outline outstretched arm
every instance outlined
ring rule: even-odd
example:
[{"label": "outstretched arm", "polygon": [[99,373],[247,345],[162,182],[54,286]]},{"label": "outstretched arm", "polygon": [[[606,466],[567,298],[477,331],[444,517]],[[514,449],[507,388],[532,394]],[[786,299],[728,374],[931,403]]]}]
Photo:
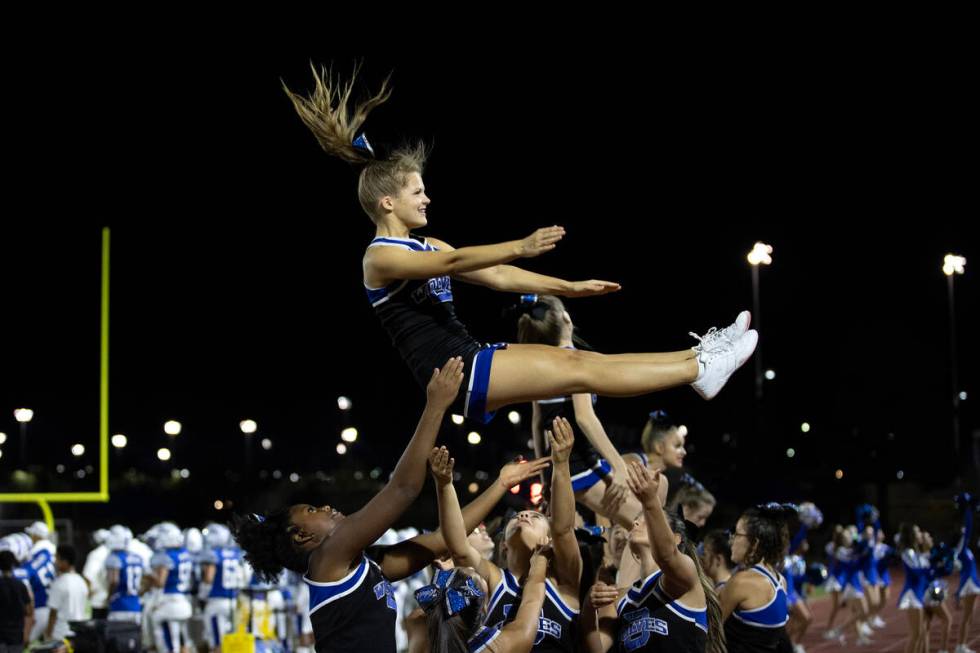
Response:
[{"label": "outstretched arm", "polygon": [[551,521],[555,574],[560,584],[571,594],[578,595],[582,571],[582,559],[577,539],[574,534],[575,514],[575,499],[571,479],[569,460],[574,441],[574,436],[570,423],[564,418],[556,418],[551,425],[553,430],[548,433],[551,445],[553,465],[551,495],[551,504],[552,514]]},{"label": "outstretched arm", "polygon": [[[434,445],[445,411],[456,397],[463,375],[463,361],[458,357],[449,360],[442,370],[435,370],[427,388],[427,403],[414,434],[385,487],[363,508],[340,522],[332,534],[315,550],[310,560],[311,577],[316,581],[327,582],[340,579],[348,572],[350,564],[365,548],[377,540],[418,496],[424,482],[427,458]],[[309,535],[300,533],[293,538]]]},{"label": "outstretched arm", "polygon": [[[385,550],[381,564],[383,572],[389,580],[396,581],[410,576],[447,553],[447,545],[441,529],[434,532],[419,535],[409,540],[393,545]],[[510,488],[537,474],[550,463],[550,458],[543,458],[533,461],[522,461],[509,463],[502,468],[497,480],[476,499],[463,508],[462,513],[465,533],[469,533],[481,523],[499,502]],[[473,549],[469,553],[474,559],[459,563],[473,567],[480,571],[479,565],[481,556]],[[490,576],[488,583],[494,586],[492,573],[480,573],[485,577]]]},{"label": "outstretched arm", "polygon": [[489,245],[476,246],[454,249],[435,239],[427,239],[439,249],[435,251],[411,251],[397,247],[383,246],[369,247],[363,259],[365,277],[373,280],[373,284],[386,285],[396,280],[413,279],[425,279],[438,276],[456,276],[473,271],[492,267],[519,258],[531,258],[552,250],[564,234],[564,228],[557,226],[539,229],[525,239]]},{"label": "outstretched arm", "polygon": [[[449,273],[456,279],[504,292],[548,294],[572,297],[606,294],[621,289],[618,283],[597,280],[579,281],[569,281],[532,272],[511,265],[498,264],[476,269]],[[432,238],[427,239],[441,251],[460,252],[444,241]]]},{"label": "outstretched arm", "polygon": [[643,506],[647,530],[651,544],[654,559],[663,572],[662,585],[665,593],[678,599],[700,583],[694,561],[679,550],[676,540],[660,501],[659,492],[661,474],[660,470],[651,473],[647,467],[634,461],[630,464],[628,485]]}]

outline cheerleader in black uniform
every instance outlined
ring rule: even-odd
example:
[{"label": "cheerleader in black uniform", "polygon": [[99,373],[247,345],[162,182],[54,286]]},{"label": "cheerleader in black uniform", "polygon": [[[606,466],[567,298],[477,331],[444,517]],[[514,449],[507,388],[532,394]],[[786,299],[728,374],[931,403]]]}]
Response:
[{"label": "cheerleader in black uniform", "polygon": [[724,632],[721,625],[721,610],[711,582],[701,568],[695,548],[687,538],[684,523],[675,514],[664,512],[659,485],[662,479],[660,472],[652,473],[645,467],[634,461],[629,466],[629,486],[644,507],[644,531],[651,545],[652,559],[643,563],[645,576],[632,585],[624,597],[613,605],[620,592],[617,588],[598,582],[592,589],[581,621],[588,653],[605,653],[614,647],[618,653],[654,652],[667,653],[725,652]]},{"label": "cheerleader in black uniform", "polygon": [[[317,653],[395,653],[395,629],[396,605],[390,582],[409,577],[445,553],[446,547],[440,532],[425,534],[380,550],[369,557],[365,552],[417,498],[424,481],[427,456],[431,451],[446,410],[453,400],[463,377],[463,362],[453,358],[440,370],[436,370],[427,388],[428,401],[415,433],[385,487],[363,508],[347,517],[329,506],[293,505],[262,516],[238,517],[234,524],[235,537],[258,576],[275,580],[284,567],[303,574],[310,591],[310,612]],[[539,472],[548,461],[506,465],[499,480],[464,510],[466,528],[473,529],[481,522],[512,485]]]},{"label": "cheerleader in black uniform", "polygon": [[375,238],[369,243],[363,258],[363,280],[367,296],[393,343],[421,385],[425,383],[431,369],[451,355],[464,357],[464,388],[453,409],[475,420],[488,421],[496,410],[506,405],[575,394],[634,396],[689,384],[706,399],[716,396],[733,372],[751,357],[759,334],[750,328],[747,311],[733,325],[701,335],[697,347],[674,352],[608,355],[537,344],[483,346],[476,341],[455,315],[451,278],[506,292],[546,294],[574,297],[605,294],[620,289],[618,284],[599,280],[568,281],[529,272],[507,264],[519,258],[532,258],[554,249],[565,233],[560,225],[539,229],[525,239],[457,249],[441,240],[412,233],[427,225],[428,199],[422,177],[426,155],[424,146],[402,150],[378,159],[360,129],[369,112],[390,97],[386,82],[378,94],[354,108],[347,107],[353,81],[338,87],[329,75],[315,73],[316,88],[310,98],[286,91],[300,116],[326,152],[360,167],[358,199],[375,226]]}]

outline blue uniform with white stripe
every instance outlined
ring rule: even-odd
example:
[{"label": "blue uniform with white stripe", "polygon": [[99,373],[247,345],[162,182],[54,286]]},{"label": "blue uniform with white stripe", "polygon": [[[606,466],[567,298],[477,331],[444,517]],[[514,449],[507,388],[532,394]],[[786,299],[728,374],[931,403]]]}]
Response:
[{"label": "blue uniform with white stripe", "polygon": [[902,554],[902,560],[905,573],[905,583],[899,595],[898,602],[898,608],[902,610],[909,609],[922,609],[925,591],[929,580],[929,558],[908,547]]},{"label": "blue uniform with white stripe", "polygon": [[638,580],[628,592],[626,596],[617,603],[617,614],[619,618],[619,628],[614,646],[617,653],[635,653],[639,651],[653,651],[663,653],[696,653],[706,651],[708,620],[706,608],[698,609],[692,608],[670,598],[663,590],[660,583],[662,571],[658,570],[646,578]]},{"label": "blue uniform with white stripe", "polygon": [[47,591],[54,580],[56,572],[53,553],[49,548],[38,547],[28,562],[24,563],[23,568],[27,573],[31,589],[34,596],[34,608],[40,608],[47,607],[48,599]]},{"label": "blue uniform with white stripe", "polygon": [[878,585],[882,587],[886,587],[890,586],[889,558],[893,551],[892,547],[882,542],[875,544],[874,551],[874,555],[876,571],[878,576]]},{"label": "blue uniform with white stripe", "polygon": [[966,596],[980,594],[980,577],[978,579],[976,558],[969,545],[973,532],[974,513],[969,505],[964,514],[964,521],[961,531],[961,537],[956,549],[957,559],[961,565],[959,585],[957,591],[957,597],[962,598]]},{"label": "blue uniform with white stripe", "polygon": [[785,626],[788,620],[788,599],[782,584],[781,575],[774,575],[761,565],[757,564],[741,573],[757,573],[765,577],[773,589],[773,595],[769,602],[758,608],[742,610],[734,610],[724,625],[729,653],[744,653],[760,651],[786,653],[791,653],[792,646],[785,630]]},{"label": "blue uniform with white stripe", "polygon": [[193,578],[194,559],[191,553],[181,546],[160,551],[154,554],[150,563],[151,568],[165,567],[168,571],[162,594],[186,594],[190,591]]},{"label": "blue uniform with white stripe", "polygon": [[[539,617],[538,632],[531,651],[538,652],[570,653],[575,650],[577,638],[577,620],[579,611],[567,605],[550,579],[545,579],[545,597]],[[501,569],[501,582],[493,589],[488,606],[485,624],[492,628],[500,628],[515,617],[520,606],[521,590],[517,580],[509,570]]]},{"label": "blue uniform with white stripe", "polygon": [[236,547],[221,547],[213,549],[207,549],[200,554],[199,559],[201,564],[215,564],[215,572],[208,598],[223,599],[235,599],[238,595],[238,590],[242,587],[245,575],[241,548]]},{"label": "blue uniform with white stripe", "polygon": [[317,653],[396,653],[395,626],[397,606],[391,584],[384,576],[378,564],[363,555],[359,564],[343,578],[337,581],[325,583],[313,581],[304,576],[310,591],[310,618],[312,622]]},{"label": "blue uniform with white stripe", "polygon": [[108,600],[108,612],[141,612],[140,590],[144,569],[143,559],[139,555],[123,550],[115,550],[110,552],[106,559],[105,568],[118,570],[119,574],[118,581],[114,591]]},{"label": "blue uniform with white stripe", "polygon": [[[418,280],[400,280],[381,288],[365,288],[370,302],[393,344],[408,365],[420,387],[426,388],[435,368],[441,368],[449,358],[462,355],[464,364],[464,387],[451,407],[453,411],[482,422],[489,422],[494,415],[485,411],[488,383],[493,350],[506,347],[503,343],[484,347],[473,338],[456,316],[450,276]],[[392,247],[415,252],[430,252],[438,250],[423,238],[412,235],[408,238],[379,237],[372,240],[368,247]]]}]

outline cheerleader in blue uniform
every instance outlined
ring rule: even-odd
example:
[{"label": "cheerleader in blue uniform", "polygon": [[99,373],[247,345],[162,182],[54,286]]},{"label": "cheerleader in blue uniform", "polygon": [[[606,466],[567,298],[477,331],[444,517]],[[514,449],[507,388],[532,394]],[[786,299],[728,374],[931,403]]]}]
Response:
[{"label": "cheerleader in blue uniform", "polygon": [[[482,285],[498,291],[580,297],[605,294],[619,290],[619,284],[600,280],[569,281],[530,272],[508,264],[516,259],[536,257],[554,249],[565,234],[561,226],[542,227],[523,239],[457,249],[442,240],[413,233],[426,226],[429,201],[422,176],[426,155],[424,145],[401,150],[379,159],[360,129],[370,111],[391,96],[386,82],[378,94],[358,106],[347,106],[353,81],[338,87],[330,75],[314,73],[316,89],[309,98],[286,90],[301,118],[326,152],[359,167],[358,200],[375,227],[375,236],[366,249],[362,260],[363,283],[370,303],[395,346],[422,387],[433,368],[449,357],[461,356],[465,362],[464,387],[452,409],[476,421],[489,421],[497,409],[510,404],[588,393],[610,396],[634,396],[689,384],[705,399],[713,398],[754,351],[759,333],[749,328],[749,315],[745,311],[733,325],[701,335],[697,347],[672,352],[607,355],[538,344],[482,345],[473,338],[455,314],[451,279]],[[500,202],[506,202],[506,193],[498,192]]]},{"label": "cheerleader in blue uniform", "polygon": [[976,558],[969,545],[974,534],[973,530],[975,514],[980,508],[980,500],[968,493],[964,493],[955,497],[955,502],[963,517],[960,538],[956,547],[956,562],[960,569],[960,577],[956,596],[961,602],[963,614],[958,633],[956,653],[976,653],[966,645],[974,613],[977,597],[980,592],[980,578],[978,578]]},{"label": "cheerleader in blue uniform", "polygon": [[809,549],[807,537],[809,530],[818,528],[822,524],[823,516],[820,510],[811,502],[803,502],[798,506],[799,526],[790,541],[789,554],[786,558],[783,571],[787,584],[790,620],[787,626],[787,631],[794,646],[794,652],[804,653],[802,641],[813,620],[806,598],[805,583],[807,570],[805,556]]},{"label": "cheerleader in blue uniform", "polygon": [[870,627],[884,628],[884,622],[877,616],[883,606],[875,554],[875,550],[878,540],[878,534],[881,530],[880,514],[877,508],[870,504],[864,504],[857,509],[857,527],[859,536],[858,549],[858,564],[859,576],[867,603],[867,608],[870,619],[866,622],[870,635]]},{"label": "cheerleader in blue uniform", "polygon": [[[877,539],[873,553],[878,580],[879,591],[880,595],[880,604],[883,606],[887,605],[890,598],[890,590],[891,580],[889,567],[895,555],[895,549],[887,543],[886,536],[883,530],[878,530],[877,535]],[[876,615],[872,625],[879,628],[883,628],[885,624],[880,615]]]},{"label": "cheerleader in blue uniform", "polygon": [[902,523],[899,528],[897,547],[901,553],[901,558],[905,574],[905,582],[898,598],[898,609],[906,611],[909,625],[909,636],[903,653],[918,653],[925,642],[924,613],[924,597],[928,579],[928,559],[921,554],[922,534],[918,526],[910,523]]},{"label": "cheerleader in blue uniform", "polygon": [[789,542],[787,523],[796,512],[796,507],[788,504],[769,503],[751,508],[740,517],[732,534],[732,560],[741,567],[722,590],[720,596],[727,643],[729,653],[768,652],[791,653],[793,649],[785,629],[789,614],[785,580],[778,571]]},{"label": "cheerleader in blue uniform", "polygon": [[930,630],[933,619],[937,617],[941,625],[941,645],[938,653],[948,653],[948,644],[951,631],[952,618],[946,603],[948,591],[948,584],[943,578],[950,575],[954,572],[955,552],[944,543],[935,546],[931,534],[923,530],[921,552],[927,559],[928,563],[927,582],[923,601],[924,611],[924,651],[930,651]]},{"label": "cheerleader in blue uniform", "polygon": [[837,552],[838,548],[846,546],[846,538],[845,527],[836,523],[830,541],[826,544],[825,551],[827,563],[828,577],[824,589],[830,595],[831,610],[828,616],[828,621],[824,635],[824,639],[831,639],[833,634],[833,625],[842,604],[841,598],[846,578],[846,568],[838,561]]}]

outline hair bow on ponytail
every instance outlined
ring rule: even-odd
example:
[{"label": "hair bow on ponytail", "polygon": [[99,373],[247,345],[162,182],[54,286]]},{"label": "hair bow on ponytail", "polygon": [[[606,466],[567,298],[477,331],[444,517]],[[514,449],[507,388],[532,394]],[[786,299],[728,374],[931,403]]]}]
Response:
[{"label": "hair bow on ponytail", "polygon": [[430,612],[444,599],[448,615],[453,616],[472,603],[473,599],[482,599],[484,594],[476,585],[472,578],[467,578],[463,585],[458,587],[448,587],[457,571],[457,569],[437,572],[432,584],[416,590],[415,595],[417,601],[426,613]]}]

